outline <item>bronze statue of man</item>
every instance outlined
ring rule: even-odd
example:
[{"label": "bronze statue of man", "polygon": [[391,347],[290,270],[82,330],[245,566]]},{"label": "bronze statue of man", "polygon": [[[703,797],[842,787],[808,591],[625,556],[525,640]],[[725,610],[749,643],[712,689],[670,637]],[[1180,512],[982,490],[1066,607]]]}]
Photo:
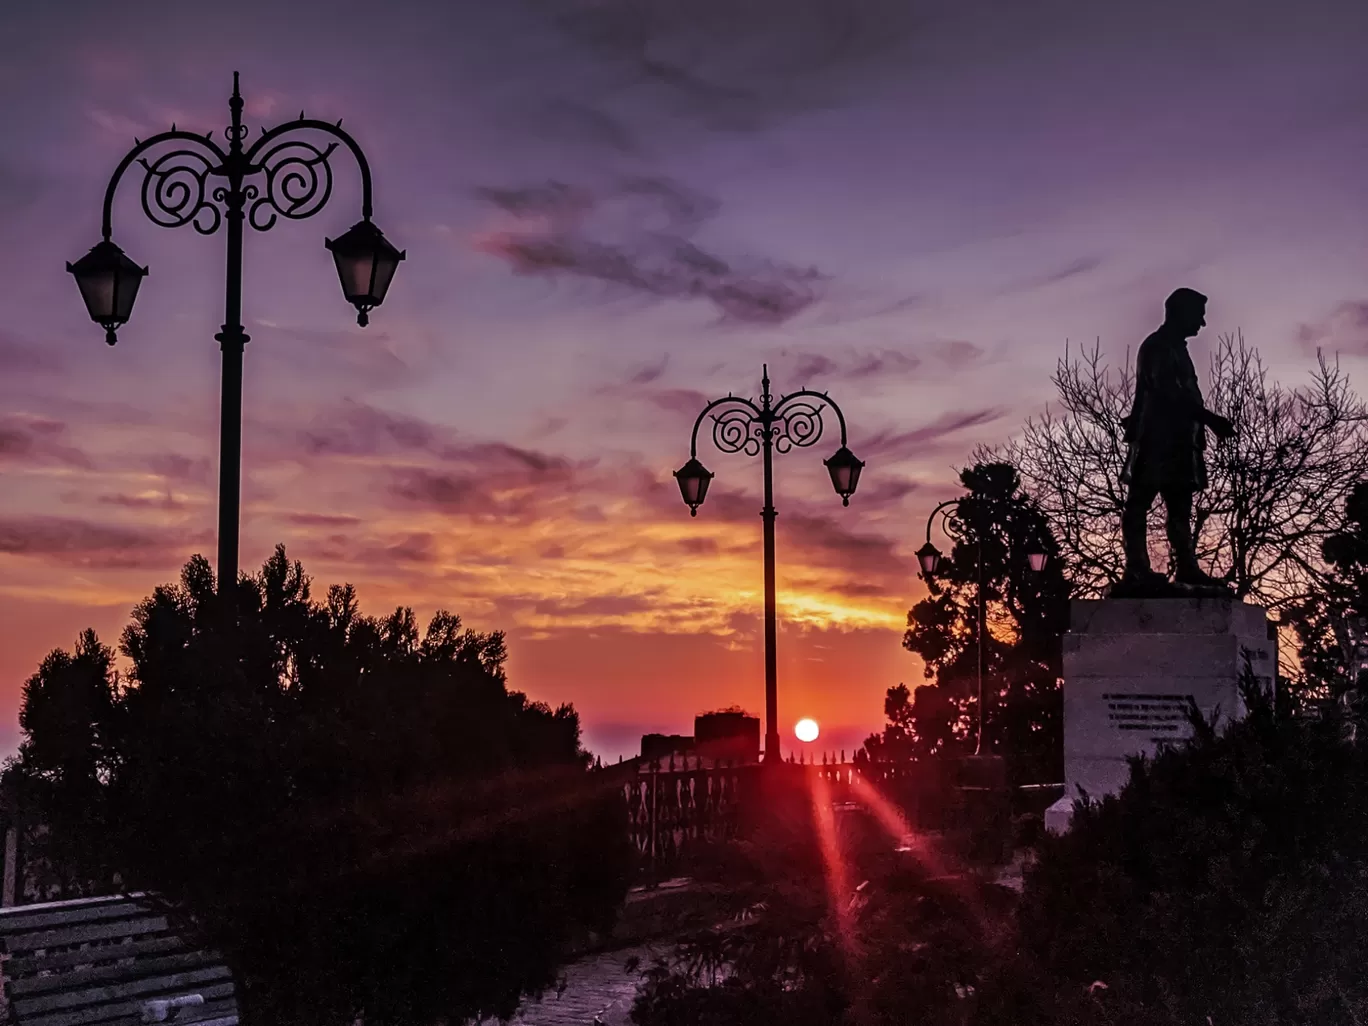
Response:
[{"label": "bronze statue of man", "polygon": [[1165,503],[1167,536],[1171,547],[1175,582],[1190,589],[1222,588],[1222,584],[1202,571],[1197,562],[1191,521],[1193,496],[1208,484],[1204,457],[1207,427],[1223,440],[1234,434],[1231,421],[1205,408],[1196,372],[1186,345],[1205,325],[1206,296],[1182,287],[1166,298],[1164,323],[1143,341],[1138,353],[1134,403],[1131,414],[1122,420],[1128,451],[1121,480],[1128,487],[1122,518],[1126,567],[1121,592],[1163,592],[1168,585],[1164,576],[1151,570],[1147,542],[1147,516],[1157,496]]}]

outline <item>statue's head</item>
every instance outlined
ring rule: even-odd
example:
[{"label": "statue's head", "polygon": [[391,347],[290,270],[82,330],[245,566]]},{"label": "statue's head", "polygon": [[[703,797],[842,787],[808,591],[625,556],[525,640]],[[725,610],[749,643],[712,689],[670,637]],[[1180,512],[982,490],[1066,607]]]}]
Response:
[{"label": "statue's head", "polygon": [[1205,324],[1206,296],[1189,288],[1178,288],[1165,300],[1165,323],[1186,338],[1196,335]]}]

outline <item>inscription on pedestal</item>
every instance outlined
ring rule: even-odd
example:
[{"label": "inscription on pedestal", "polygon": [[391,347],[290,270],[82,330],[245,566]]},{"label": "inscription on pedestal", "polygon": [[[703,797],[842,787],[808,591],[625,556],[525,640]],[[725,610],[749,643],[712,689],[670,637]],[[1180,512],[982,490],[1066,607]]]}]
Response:
[{"label": "inscription on pedestal", "polygon": [[1172,693],[1103,693],[1102,698],[1107,704],[1107,717],[1113,728],[1121,731],[1148,733],[1150,741],[1156,742],[1177,740],[1187,724],[1187,709],[1193,695]]}]

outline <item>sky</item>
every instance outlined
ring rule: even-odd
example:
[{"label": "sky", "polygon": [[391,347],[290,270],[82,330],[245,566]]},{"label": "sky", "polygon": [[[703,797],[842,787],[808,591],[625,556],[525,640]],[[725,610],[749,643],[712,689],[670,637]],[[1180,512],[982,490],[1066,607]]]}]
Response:
[{"label": "sky", "polygon": [[135,141],[172,125],[222,137],[236,69],[252,133],[301,114],[342,123],[366,152],[374,179],[376,224],[408,255],[368,329],[357,328],[322,243],[359,219],[358,175],[345,152],[333,157],[334,194],[317,216],[246,235],[242,567],[257,568],[278,542],[325,588],[351,581],[367,612],[451,610],[475,629],[508,632],[510,686],[581,711],[587,746],[607,759],[634,754],[643,731],[690,732],[694,714],[734,704],[763,712],[760,461],[699,446],[716,479],[697,518],[689,518],[670,473],[687,459],[692,421],[711,397],[755,394],[766,363],[776,391],[827,390],[847,417],[850,448],[867,463],[858,493],[843,509],[821,466],[839,442],[832,420],[819,443],[776,458],[780,730],[809,715],[824,727],[811,752],[851,750],[881,724],[885,689],[924,678],[900,641],[908,607],[924,594],[912,553],[976,444],[1002,442],[1051,399],[1050,374],[1065,345],[1097,341],[1115,362],[1159,323],[1166,293],[1183,284],[1211,296],[1205,340],[1239,327],[1281,380],[1298,382],[1322,346],[1360,383],[1368,350],[1368,6],[1351,1],[1157,0],[1141,3],[878,0],[533,0],[286,4],[55,0],[7,7],[0,36],[0,691],[0,754],[15,750],[20,687],[45,654],[89,626],[114,643],[133,606],[198,552],[214,557],[223,236],[154,227],[139,206],[140,176],[127,174],[116,195],[113,239],[150,272],[117,347],[106,347],[63,267],[95,244],[108,176]]}]

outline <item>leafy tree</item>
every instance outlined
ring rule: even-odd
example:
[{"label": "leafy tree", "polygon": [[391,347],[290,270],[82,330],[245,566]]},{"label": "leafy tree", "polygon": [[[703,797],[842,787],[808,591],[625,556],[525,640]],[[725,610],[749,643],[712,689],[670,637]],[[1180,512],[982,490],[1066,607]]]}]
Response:
[{"label": "leafy tree", "polygon": [[[1368,476],[1368,409],[1337,364],[1320,355],[1307,383],[1292,389],[1271,381],[1257,352],[1238,334],[1221,336],[1211,357],[1207,403],[1233,421],[1235,437],[1207,450],[1209,487],[1195,497],[1194,510],[1199,559],[1213,576],[1224,577],[1239,596],[1252,598],[1271,610],[1295,603],[1317,589],[1322,565],[1320,548],[1355,483]],[[1059,405],[1028,421],[1021,435],[1002,447],[980,451],[979,459],[1004,459],[1016,466],[1054,532],[1080,596],[1096,596],[1121,579],[1124,567],[1119,520],[1126,492],[1119,479],[1126,452],[1121,419],[1129,413],[1134,393],[1134,370],[1128,354],[1119,370],[1105,365],[1097,348],[1076,353],[1066,351],[1053,376]],[[1150,537],[1157,537],[1162,510],[1156,505]]]},{"label": "leafy tree", "polygon": [[918,686],[913,692],[901,683],[889,689],[885,697],[884,710],[888,722],[881,734],[872,735],[865,743],[865,750],[875,759],[885,761],[919,760],[964,749],[968,738],[969,721],[964,712],[964,701],[951,696],[948,689],[934,683]]},{"label": "leafy tree", "polygon": [[[884,707],[890,721],[882,736],[871,738],[867,746],[874,757],[923,756],[974,750],[977,721],[977,682],[981,636],[986,714],[983,751],[1010,755],[1020,775],[1058,779],[1062,734],[1060,689],[1061,637],[1067,626],[1069,587],[1048,522],[1032,500],[1021,492],[1017,471],[1004,463],[980,463],[960,474],[966,491],[955,511],[954,545],[927,582],[931,594],[910,610],[903,646],[922,657],[926,676],[936,682],[910,693],[903,684],[889,690]],[[1031,571],[1027,555],[1034,550],[1048,555],[1044,571]],[[979,589],[986,609],[980,633]]]},{"label": "leafy tree", "polygon": [[[17,760],[12,760],[5,781],[5,798],[24,834],[26,874],[34,879],[40,899],[53,896],[69,897],[112,887],[116,875],[102,860],[104,852],[97,831],[53,831],[42,822],[44,809],[57,808],[80,810],[85,821],[102,814],[101,796],[116,762],[113,737],[118,684],[111,651],[100,643],[94,631],[88,630],[79,635],[73,652],[58,650],[49,654],[23,686],[19,720],[23,738]],[[15,763],[25,770],[26,786],[19,787]]]},{"label": "leafy tree", "polygon": [[1324,587],[1287,608],[1284,616],[1294,629],[1298,644],[1298,665],[1290,683],[1297,699],[1348,699],[1364,689],[1368,663],[1365,659],[1365,647],[1368,643],[1368,482],[1360,482],[1350,492],[1337,528],[1322,542],[1322,555],[1328,570],[1322,577]]},{"label": "leafy tree", "polygon": [[239,580],[236,626],[225,626],[207,561],[192,558],[177,585],[161,587],[136,608],[120,647],[132,666],[125,681],[115,682],[112,653],[87,631],[73,655],[53,653],[25,689],[24,748],[9,775],[11,785],[28,794],[86,875],[118,873],[129,889],[154,891],[185,930],[222,952],[235,975],[244,1022],[346,1026],[359,1016],[374,1024],[457,1021],[476,1015],[511,1014],[521,996],[550,984],[569,943],[584,930],[607,928],[625,892],[629,852],[619,797],[590,776],[573,708],[550,709],[507,687],[503,634],[470,631],[453,615],[439,611],[423,631],[408,608],[379,619],[362,615],[351,586],[332,587],[322,602],[312,599],[309,577],[279,547],[258,575]]}]

